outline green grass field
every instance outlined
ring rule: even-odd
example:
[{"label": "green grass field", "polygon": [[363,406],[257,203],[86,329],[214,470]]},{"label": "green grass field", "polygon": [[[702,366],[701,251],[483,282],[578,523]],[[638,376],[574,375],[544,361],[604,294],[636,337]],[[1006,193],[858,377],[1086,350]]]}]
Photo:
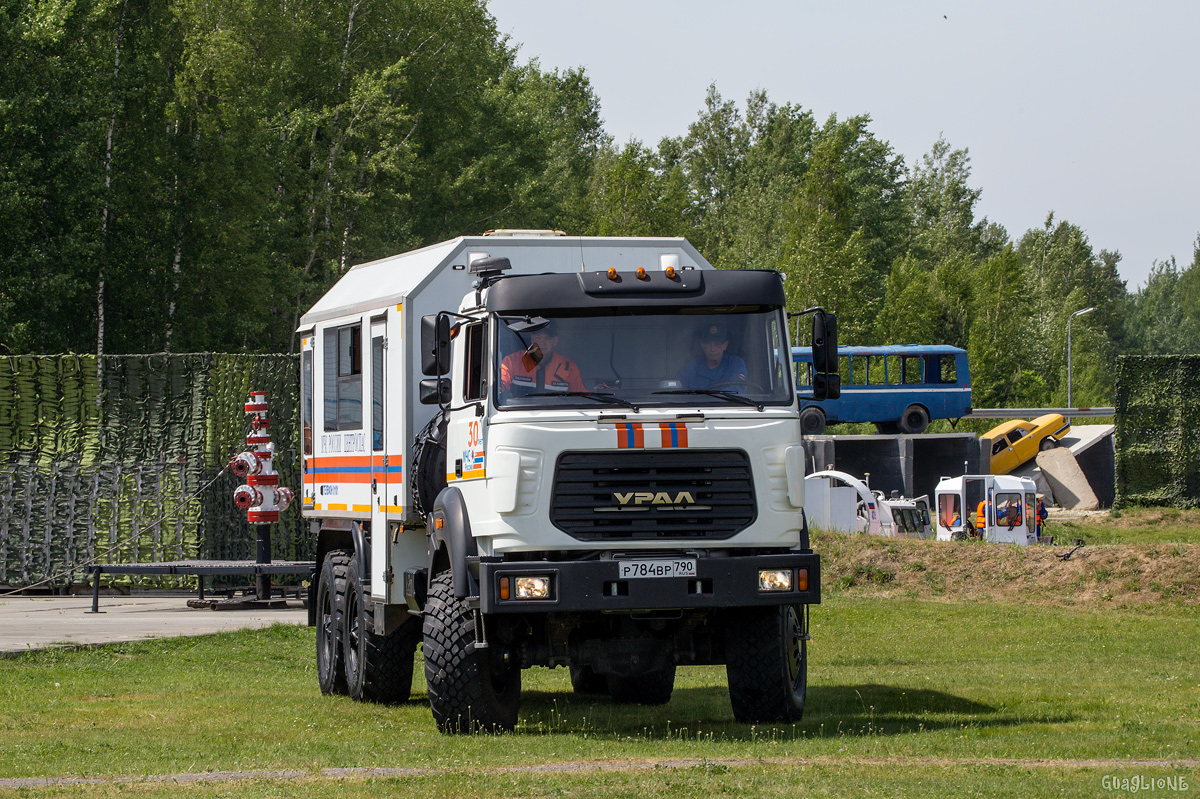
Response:
[{"label": "green grass field", "polygon": [[1200,509],[1144,508],[1139,507],[1075,519],[1050,522],[1045,533],[1055,536],[1056,541],[1066,542],[1075,539],[1082,539],[1090,545],[1127,544],[1200,543]]},{"label": "green grass field", "polygon": [[[221,771],[300,770],[309,778],[176,785],[158,782],[0,789],[0,795],[251,796],[503,795],[508,796],[690,795],[787,796],[1122,795],[1101,789],[1104,777],[1182,777],[1193,794],[1200,789],[1200,624],[1200,611],[1176,604],[1154,612],[859,598],[836,595],[813,613],[808,707],[802,724],[758,728],[733,722],[721,668],[681,668],[673,700],[664,707],[644,708],[573,696],[564,669],[527,671],[519,730],[503,736],[444,737],[435,731],[419,671],[411,701],[398,707],[373,706],[318,694],[313,668],[314,631],[291,627],[89,649],[31,653],[0,661],[0,777],[133,776]],[[411,768],[423,772],[399,777],[323,777],[321,769],[345,767]]]}]

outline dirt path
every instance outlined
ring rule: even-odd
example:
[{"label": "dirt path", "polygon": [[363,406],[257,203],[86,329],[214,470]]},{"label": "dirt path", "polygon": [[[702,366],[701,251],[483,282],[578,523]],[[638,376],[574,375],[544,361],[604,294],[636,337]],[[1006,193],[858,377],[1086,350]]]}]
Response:
[{"label": "dirt path", "polygon": [[317,772],[297,770],[260,770],[101,777],[33,777],[0,779],[0,789],[147,783],[202,783],[250,780],[366,779],[459,774],[540,774],[636,771],[669,768],[681,769],[714,766],[741,768],[763,765],[811,766],[988,767],[1008,768],[1012,767],[1068,770],[1100,768],[1140,769],[1145,768],[1200,768],[1200,760],[1120,759],[1024,759],[990,758],[898,757],[883,758],[844,756],[823,756],[819,757],[644,760],[625,760],[557,763],[516,766],[442,768],[402,768],[378,767],[325,768]]}]

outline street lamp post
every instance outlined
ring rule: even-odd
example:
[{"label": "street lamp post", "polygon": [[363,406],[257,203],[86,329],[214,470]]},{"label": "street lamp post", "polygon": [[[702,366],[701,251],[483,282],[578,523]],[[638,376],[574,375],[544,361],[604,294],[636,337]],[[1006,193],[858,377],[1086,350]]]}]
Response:
[{"label": "street lamp post", "polygon": [[[1088,307],[1075,312],[1068,318],[1067,333],[1067,337],[1068,385],[1067,404],[1068,410],[1073,408],[1072,399],[1072,359],[1071,336],[1071,322],[1076,317],[1095,311],[1096,307]],[[1067,422],[1070,425],[1071,419],[1068,415]]]}]

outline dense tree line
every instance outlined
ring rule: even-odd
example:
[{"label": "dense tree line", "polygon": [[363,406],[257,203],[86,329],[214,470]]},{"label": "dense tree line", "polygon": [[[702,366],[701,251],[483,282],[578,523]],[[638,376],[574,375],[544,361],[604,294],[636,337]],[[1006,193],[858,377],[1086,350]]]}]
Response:
[{"label": "dense tree line", "polygon": [[975,212],[982,190],[971,185],[969,153],[940,140],[912,166],[872,131],[869,116],[817,120],[811,111],[754,93],[741,108],[714,88],[688,131],[650,147],[639,141],[617,144],[603,130],[599,103],[583,70],[545,71],[535,62],[521,66],[481,0],[82,0],[36,3],[0,0],[0,214],[0,352],[290,351],[297,316],[353,264],[453,237],[501,227],[558,228],[574,235],[685,235],[718,267],[765,267],[783,270],[793,310],[819,303],[838,312],[843,343],[950,343],[970,350],[977,406],[1064,404],[1067,317],[1084,306],[1098,309],[1073,323],[1075,400],[1088,405],[1111,402],[1113,357],[1120,353],[1200,352],[1200,240],[1191,265],[1156,262],[1145,287],[1131,294],[1117,272],[1120,254],[1094,249],[1083,230],[1050,214],[1043,225],[1016,238]]}]

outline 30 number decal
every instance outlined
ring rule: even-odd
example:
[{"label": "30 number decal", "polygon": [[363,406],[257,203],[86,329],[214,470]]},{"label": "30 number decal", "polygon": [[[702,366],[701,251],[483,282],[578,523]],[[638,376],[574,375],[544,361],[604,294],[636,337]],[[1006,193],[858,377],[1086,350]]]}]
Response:
[{"label": "30 number decal", "polygon": [[481,430],[479,421],[471,421],[468,425],[468,446],[473,448],[479,445],[481,438]]}]

